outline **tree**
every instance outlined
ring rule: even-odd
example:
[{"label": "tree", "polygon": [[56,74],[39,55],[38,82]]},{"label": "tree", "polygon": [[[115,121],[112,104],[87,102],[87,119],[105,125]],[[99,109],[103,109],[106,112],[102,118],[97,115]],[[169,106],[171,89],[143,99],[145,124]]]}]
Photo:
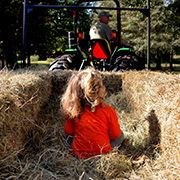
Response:
[{"label": "tree", "polygon": [[[39,54],[43,59],[46,58],[42,56],[46,56],[51,55],[56,52],[58,51],[62,51],[59,53],[63,53],[64,49],[67,48],[68,44],[68,40],[67,39],[68,35],[68,31],[73,31],[73,10],[71,9],[63,9],[58,10],[50,9],[43,10],[45,9],[35,9],[30,13],[29,14],[28,27],[28,31],[27,35],[28,39],[28,43],[31,51],[30,54],[34,54],[32,53]],[[85,10],[78,10],[78,29],[85,32],[89,31],[89,22],[90,20],[88,12]],[[61,3],[61,5],[73,5],[74,1],[69,0],[64,3]],[[33,28],[33,33],[32,31]]]},{"label": "tree", "polygon": [[[160,69],[161,67],[161,62],[169,62],[171,53],[178,49],[180,45],[180,35],[179,37],[180,29],[179,6],[180,0],[175,0],[173,4],[166,7],[163,0],[151,0],[151,11],[150,9],[151,17],[151,52],[150,56],[151,58],[151,62],[157,62],[157,68]],[[147,40],[147,29],[146,27],[147,23],[147,19],[145,15],[138,11],[125,11],[121,11],[122,25],[121,33],[124,40],[132,45],[137,53],[145,58],[146,58]],[[147,5],[147,0],[124,0],[120,2],[122,7],[136,8],[134,7],[145,8]],[[112,18],[111,25],[114,29],[116,20]],[[110,7],[110,2],[104,1],[103,5]],[[111,12],[115,18],[115,11]]]},{"label": "tree", "polygon": [[171,22],[171,26],[176,28],[172,29],[174,30],[173,35],[174,33],[174,41],[172,45],[173,45],[173,48],[175,51],[176,52],[180,51],[180,2],[179,0],[175,0],[173,4],[172,2],[167,8],[168,10],[172,12],[171,19],[169,21]]},{"label": "tree", "polygon": [[[170,59],[170,55],[173,51],[175,47],[176,42],[178,38],[176,37],[178,36],[179,28],[175,22],[174,24],[174,18],[177,18],[173,10],[169,8],[164,5],[163,1],[159,0],[152,0],[151,3],[151,62],[155,61],[157,64],[157,68],[160,69],[161,67],[161,62],[168,62]],[[138,12],[125,12],[126,14],[122,17],[124,17],[123,21],[124,33],[124,38],[132,43],[137,51],[141,54],[145,54],[146,48],[146,19],[144,15]],[[141,8],[144,4],[145,6],[145,1],[141,1]],[[136,4],[137,1],[134,1],[135,5],[136,5],[140,6],[140,4]]]},{"label": "tree", "polygon": [[1,54],[2,52],[1,57],[4,57],[5,60],[7,65],[9,68],[13,68],[15,67],[17,63],[17,59],[16,50],[18,47],[17,43],[16,42],[16,35],[18,32],[18,25],[17,25],[19,21],[18,16],[19,18],[19,14],[22,8],[18,9],[17,7],[19,4],[19,2],[14,0],[15,1],[9,0],[1,0],[0,3],[0,20],[1,24],[0,29],[0,40],[2,43],[1,49],[2,48]]},{"label": "tree", "polygon": [[[66,10],[44,9],[38,9],[28,9],[27,20],[27,42],[28,56],[35,54],[40,55],[43,59],[49,55],[60,50],[63,51],[64,48],[67,47],[67,32],[73,30],[72,10]],[[2,55],[5,56],[6,63],[9,68],[13,68],[17,62],[17,58],[20,58],[22,47],[22,36],[23,14],[23,6],[22,1],[14,0],[0,0],[0,17],[1,21],[0,32],[0,46]],[[89,22],[89,14],[85,10],[79,11],[80,15],[79,28],[87,31],[88,26]],[[31,1],[28,1],[28,3],[39,4],[48,4],[50,3],[54,5],[59,4],[63,5],[55,0],[50,1],[48,0],[35,0]],[[75,2],[72,0],[65,0],[64,5],[69,5],[73,4]]]}]

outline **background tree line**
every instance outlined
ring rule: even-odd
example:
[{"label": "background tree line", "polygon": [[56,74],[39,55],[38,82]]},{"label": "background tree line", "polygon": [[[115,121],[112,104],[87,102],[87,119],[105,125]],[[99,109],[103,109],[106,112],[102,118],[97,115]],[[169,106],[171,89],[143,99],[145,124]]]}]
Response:
[{"label": "background tree line", "polygon": [[[54,54],[62,53],[63,49],[68,46],[68,39],[67,41],[68,31],[73,31],[73,18],[72,20],[73,13],[72,9],[68,10],[59,10],[43,8],[35,8],[31,9],[28,9],[27,18],[26,47],[29,56],[34,54],[39,55],[40,59],[45,60],[48,56],[52,56]],[[0,61],[3,67],[5,65],[10,68],[14,68],[17,64],[17,60],[22,58],[22,44],[23,22],[23,1],[15,0],[0,0],[0,24],[1,22],[0,31]],[[79,19],[78,23],[79,29],[87,32],[90,26],[90,18],[88,13],[84,10],[80,10],[78,15]],[[75,1],[71,0],[67,0],[63,3],[60,3],[56,0],[42,0],[44,1],[38,0],[27,1],[29,4],[58,5],[73,5]]]},{"label": "background tree line", "polygon": [[[37,54],[41,59],[45,59],[50,56],[54,55],[58,55],[58,53],[62,53],[64,48],[68,46],[67,32],[73,30],[72,17],[72,10],[41,9],[37,8],[38,9],[29,9],[27,17],[27,47],[29,51],[29,55]],[[151,0],[151,61],[156,61],[159,69],[161,62],[169,61],[173,53],[179,49],[180,45],[180,0],[174,0],[169,6],[165,6],[163,0]],[[5,64],[10,68],[14,68],[17,64],[17,60],[23,58],[21,57],[22,45],[23,11],[23,2],[18,0],[1,0],[0,3],[0,58],[2,66]],[[142,13],[135,11],[122,11],[122,38],[129,43],[132,44],[137,53],[145,58],[146,58],[146,18]],[[87,36],[88,34],[92,19],[96,19],[98,11],[94,11],[80,10],[78,17],[78,29],[84,31]],[[120,2],[122,7],[146,7],[146,0],[122,0]],[[67,0],[63,3],[60,3],[56,0],[42,0],[27,1],[30,3],[37,4],[70,5],[74,4],[74,0]],[[103,1],[99,6],[113,6],[112,1]],[[114,30],[115,28],[115,10],[110,13],[114,15],[110,24]]]},{"label": "background tree line", "polygon": [[[164,0],[150,0],[151,10],[150,9],[151,21],[151,55],[150,53],[151,62],[155,62],[157,69],[161,69],[161,62],[168,62],[172,61],[172,57],[174,53],[178,52],[180,49],[180,0],[171,1],[169,6],[166,6]],[[131,44],[139,55],[144,57],[146,60],[147,38],[147,27],[146,29],[147,22],[147,18],[141,12],[137,11],[121,11],[122,23],[122,39]],[[137,7],[142,8],[147,7],[147,0],[121,0],[121,7]],[[109,3],[103,2],[103,5],[112,5]],[[111,26],[117,27],[113,21]],[[113,12],[114,16],[115,16],[115,12]]]}]

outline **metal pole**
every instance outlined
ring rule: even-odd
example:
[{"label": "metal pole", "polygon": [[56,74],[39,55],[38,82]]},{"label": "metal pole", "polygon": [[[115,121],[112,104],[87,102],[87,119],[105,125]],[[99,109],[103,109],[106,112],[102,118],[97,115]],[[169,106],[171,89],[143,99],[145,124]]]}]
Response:
[{"label": "metal pole", "polygon": [[131,8],[115,7],[116,8],[112,7],[102,7],[86,6],[68,6],[52,5],[28,5],[28,8],[32,8],[30,9],[37,8],[42,8],[57,9],[67,9],[65,8],[70,9],[92,9],[107,10],[125,10],[129,11],[127,10],[134,11],[141,11],[145,10],[146,12],[147,8]]},{"label": "metal pole", "polygon": [[73,26],[74,31],[75,35],[74,33],[75,42],[77,45],[77,17],[78,13],[77,15],[78,11],[75,9],[73,9],[73,24],[74,28]]},{"label": "metal pole", "polygon": [[147,68],[149,71],[150,67],[150,0],[148,0],[147,5],[148,12],[147,25]]},{"label": "metal pole", "polygon": [[23,12],[23,35],[22,50],[22,67],[25,67],[26,65],[26,17],[27,13],[26,0],[24,0],[23,9],[24,7]]},{"label": "metal pole", "polygon": [[[121,11],[119,10],[117,10],[117,20],[118,34],[118,45],[121,45],[121,33],[122,29],[121,22]],[[118,7],[120,8],[120,3],[118,3],[117,6]]]}]

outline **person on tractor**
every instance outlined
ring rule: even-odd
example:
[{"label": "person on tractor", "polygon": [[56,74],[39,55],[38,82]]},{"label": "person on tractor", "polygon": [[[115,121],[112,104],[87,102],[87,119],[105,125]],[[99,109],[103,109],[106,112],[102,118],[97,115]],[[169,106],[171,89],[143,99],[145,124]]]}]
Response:
[{"label": "person on tractor", "polygon": [[100,12],[98,16],[99,20],[99,21],[94,24],[90,29],[89,36],[90,34],[90,39],[105,39],[109,41],[111,40],[111,29],[109,25],[108,25],[110,18],[111,16],[112,18],[112,15],[105,11],[101,11],[103,12]]},{"label": "person on tractor", "polygon": [[[95,23],[95,24],[91,26],[89,33],[91,41],[93,39],[105,39],[109,42],[112,49],[117,45],[117,34],[116,30],[112,30],[110,26],[108,24],[110,20],[110,16],[111,17],[113,16],[106,11],[103,11],[98,14],[99,21]],[[121,46],[124,47],[133,47],[130,44],[121,39]]]}]

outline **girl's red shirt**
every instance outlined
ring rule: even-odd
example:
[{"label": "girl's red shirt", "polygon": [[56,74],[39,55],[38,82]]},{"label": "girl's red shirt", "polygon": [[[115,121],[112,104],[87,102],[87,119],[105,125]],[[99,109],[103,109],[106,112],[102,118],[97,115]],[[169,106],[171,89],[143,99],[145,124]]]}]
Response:
[{"label": "girl's red shirt", "polygon": [[84,110],[81,114],[79,118],[74,120],[70,119],[66,120],[65,126],[64,127],[66,135],[70,135],[74,136],[74,141],[73,139],[72,147],[74,155],[80,158],[89,158],[89,157],[101,154],[105,154],[112,150],[112,148],[110,142],[112,140],[114,140],[120,136],[122,132],[119,125],[117,115],[115,109],[110,106],[110,105],[103,103],[103,105],[100,105],[96,107],[95,112],[92,112],[89,106],[85,106]]}]

